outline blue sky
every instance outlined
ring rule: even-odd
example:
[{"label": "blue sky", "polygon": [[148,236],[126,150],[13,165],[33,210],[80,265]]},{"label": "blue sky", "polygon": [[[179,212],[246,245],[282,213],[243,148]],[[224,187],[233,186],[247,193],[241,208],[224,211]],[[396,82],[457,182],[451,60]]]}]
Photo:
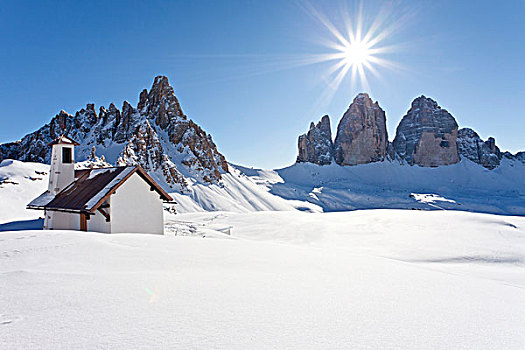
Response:
[{"label": "blue sky", "polygon": [[[0,143],[15,140],[47,123],[61,108],[72,114],[90,102],[106,106],[112,101],[119,107],[125,99],[136,105],[140,91],[151,86],[154,77],[160,74],[168,76],[185,113],[212,135],[220,150],[231,163],[275,169],[295,162],[297,136],[307,130],[310,121],[318,121],[323,114],[330,114],[333,131],[355,95],[365,89],[359,79],[353,82],[348,75],[335,90],[330,88],[331,78],[326,75],[334,61],[305,65],[296,64],[311,55],[333,52],[323,45],[334,38],[303,1],[80,1],[76,2],[3,1],[0,7],[0,124]],[[502,1],[366,1],[363,7],[364,29],[386,8],[390,11],[384,22],[385,32],[392,23],[399,24],[395,31],[389,33],[381,44],[393,49],[378,56],[391,63],[393,67],[375,66],[377,77],[367,72],[368,83],[367,90],[386,112],[390,140],[394,138],[395,128],[415,97],[423,94],[433,98],[456,117],[460,127],[472,127],[485,139],[492,135],[501,149],[514,152],[525,149],[525,112],[521,106],[525,97],[525,2],[521,0]],[[357,7],[354,1],[310,1],[312,6],[338,28],[344,29],[343,14],[356,18]]]}]

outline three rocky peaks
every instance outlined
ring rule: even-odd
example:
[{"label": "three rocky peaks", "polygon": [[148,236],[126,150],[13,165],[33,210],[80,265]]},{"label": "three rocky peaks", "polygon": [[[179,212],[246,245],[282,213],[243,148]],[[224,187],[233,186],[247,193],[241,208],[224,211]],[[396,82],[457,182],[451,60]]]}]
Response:
[{"label": "three rocky peaks", "polygon": [[221,174],[229,172],[228,165],[223,155],[218,150],[211,137],[184,114],[171,86],[166,76],[157,76],[149,92],[145,88],[140,94],[137,109],[125,100],[120,111],[112,102],[107,109],[101,106],[97,114],[94,104],[90,104],[73,115],[62,111],[40,129],[23,137],[20,141],[0,145],[0,159],[9,158],[23,161],[48,163],[51,155],[48,143],[63,133],[81,143],[76,149],[76,158],[80,161],[96,157],[95,152],[105,156],[109,163],[116,165],[130,165],[139,164],[166,187],[184,192],[188,185],[188,177],[207,183],[218,183],[221,179]]},{"label": "three rocky peaks", "polygon": [[525,161],[525,151],[513,155],[508,152],[502,153],[496,145],[493,137],[484,142],[475,131],[468,128],[458,129],[458,124],[452,115],[433,100],[424,96],[417,97],[412,103],[411,107],[398,125],[393,142],[388,142],[385,111],[365,93],[359,93],[340,120],[334,142],[332,138],[329,116],[325,115],[317,125],[311,123],[309,131],[305,134],[299,136],[297,163],[306,162],[322,165],[327,165],[333,162],[339,165],[347,166],[371,163],[386,160],[398,160],[411,165],[418,165],[424,167],[433,167],[458,163],[462,156],[489,169],[496,169],[503,157]]}]

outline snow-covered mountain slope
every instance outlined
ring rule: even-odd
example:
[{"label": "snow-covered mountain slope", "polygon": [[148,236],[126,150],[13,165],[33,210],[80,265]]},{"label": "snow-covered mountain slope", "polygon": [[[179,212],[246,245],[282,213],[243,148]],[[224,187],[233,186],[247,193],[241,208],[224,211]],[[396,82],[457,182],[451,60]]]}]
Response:
[{"label": "snow-covered mountain slope", "polygon": [[307,201],[320,206],[326,211],[337,211],[370,208],[433,209],[451,209],[513,215],[525,215],[525,164],[519,161],[504,158],[498,168],[490,170],[466,159],[457,164],[432,168],[428,168],[387,161],[356,166],[344,167],[335,164],[322,166],[309,163],[298,163],[286,168],[271,171],[238,167],[243,173],[254,181],[268,188],[271,193],[286,199]]},{"label": "snow-covered mountain slope", "polygon": [[[175,209],[180,213],[207,211],[226,211],[239,212],[262,211],[285,211],[296,210],[309,212],[336,211],[377,208],[417,209],[436,210],[441,209],[471,211],[511,215],[525,215],[525,165],[521,162],[504,159],[498,169],[490,170],[468,160],[463,160],[457,164],[444,167],[430,168],[410,166],[388,161],[349,167],[334,165],[320,166],[308,163],[300,163],[284,169],[272,170],[252,169],[230,164],[230,172],[222,175],[221,183],[207,184],[196,181],[188,182],[187,190],[182,194],[178,192],[170,193],[176,202]],[[0,165],[0,222],[39,218],[41,212],[24,209],[27,203],[46,190],[48,165],[5,160]],[[84,166],[84,162],[77,165]]]},{"label": "snow-covered mountain slope", "polygon": [[[268,188],[259,185],[251,178],[244,175],[233,167],[229,173],[223,175],[222,182],[215,184],[207,184],[194,180],[188,183],[188,187],[184,194],[177,192],[171,194],[177,203],[175,207],[178,213],[200,211],[227,211],[242,212],[272,210],[281,211],[299,210],[311,212],[319,212],[323,210],[317,205],[304,201],[284,199],[269,192]],[[5,160],[0,163],[0,224],[14,221],[35,219],[42,216],[42,212],[34,210],[25,209],[26,205],[33,199],[37,197],[47,189],[49,166],[39,163],[22,162],[13,160]],[[102,166],[104,162],[91,159],[87,161],[75,164],[76,168],[84,168],[91,165]]]},{"label": "snow-covered mountain slope", "polygon": [[204,184],[196,182],[188,186],[188,190],[183,194],[175,192],[170,194],[178,204],[176,206],[178,213],[198,211],[230,211],[239,212],[262,211],[281,211],[298,210],[310,212],[320,212],[323,210],[317,205],[304,200],[286,199],[282,198],[269,192],[268,188],[259,184],[254,179],[247,176],[242,173],[230,164],[230,174],[222,174],[222,180],[220,184]]},{"label": "snow-covered mountain slope", "polygon": [[12,160],[5,160],[0,163],[0,224],[11,221],[25,220],[38,218],[42,213],[26,210],[25,208],[28,203],[46,190],[48,186],[48,176],[49,166],[41,163],[28,163]]},{"label": "snow-covered mountain slope", "polygon": [[525,218],[449,211],[363,210],[341,213],[263,212],[249,213],[195,213],[172,216],[181,225],[221,224],[233,226],[230,237],[218,234],[211,238],[121,234],[115,235],[59,231],[0,232],[0,267],[1,281],[0,342],[2,349],[52,348],[57,349],[91,348],[266,349],[523,349],[525,316]]}]

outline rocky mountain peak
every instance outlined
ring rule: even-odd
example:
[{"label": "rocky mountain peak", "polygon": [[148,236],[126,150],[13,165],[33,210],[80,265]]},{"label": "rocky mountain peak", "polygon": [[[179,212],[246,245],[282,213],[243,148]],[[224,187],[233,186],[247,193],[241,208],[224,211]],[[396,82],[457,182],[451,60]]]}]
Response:
[{"label": "rocky mountain peak", "polygon": [[91,103],[87,103],[85,110],[83,107],[81,110],[76,112],[75,117],[76,118],[77,118],[81,115],[91,124],[92,124],[96,123],[97,119],[97,114],[95,110],[95,105]]},{"label": "rocky mountain peak", "polygon": [[96,117],[95,104],[93,103],[88,103],[86,106],[86,111],[87,111],[94,114]]},{"label": "rocky mountain peak", "polygon": [[354,97],[352,104],[363,104],[369,102],[373,102],[368,94],[369,93],[363,92],[359,93]]},{"label": "rocky mountain peak", "polygon": [[525,152],[519,152],[514,155],[509,152],[501,152],[492,136],[483,141],[476,132],[469,128],[458,129],[458,124],[452,115],[431,98],[422,95],[412,100],[410,108],[397,127],[396,135],[392,143],[388,142],[385,114],[377,102],[373,101],[367,93],[359,93],[354,99],[340,121],[337,130],[335,141],[331,143],[329,119],[327,115],[316,125],[312,122],[307,133],[299,136],[297,162],[308,162],[321,165],[330,164],[332,153],[336,163],[344,166],[370,163],[390,159],[404,160],[410,165],[417,165],[425,167],[434,167],[458,163],[462,157],[492,170],[499,166],[503,158],[525,163]]},{"label": "rocky mountain peak", "polygon": [[316,126],[312,121],[309,130],[306,134],[300,135],[298,141],[298,153],[297,162],[308,162],[320,165],[330,165],[334,157],[334,150],[331,133],[330,120],[328,115],[324,115]]},{"label": "rocky mountain peak", "polygon": [[432,167],[436,166],[454,164],[460,160],[456,143],[458,131],[458,124],[452,115],[447,111],[443,109],[432,99],[422,95],[413,101],[409,110],[398,125],[393,143],[393,147],[398,156],[405,160],[411,165],[416,165]]},{"label": "rocky mountain peak", "polygon": [[144,90],[140,95],[138,108],[141,113],[146,115],[151,119],[155,119],[155,124],[165,129],[171,124],[176,122],[181,119],[186,119],[179,102],[174,93],[173,89],[170,85],[166,76],[157,76],[147,96],[145,95]]},{"label": "rocky mountain peak", "polygon": [[423,95],[421,95],[413,100],[411,104],[411,108],[415,109],[420,108],[422,109],[425,108],[432,110],[437,110],[441,109],[441,108],[436,101]]},{"label": "rocky mountain peak", "polygon": [[98,155],[106,154],[108,163],[117,164],[139,164],[168,189],[185,191],[187,177],[207,183],[219,183],[223,174],[229,171],[227,162],[222,154],[218,152],[217,148],[211,137],[199,126],[185,116],[171,86],[166,76],[157,76],[149,92],[145,88],[140,94],[138,109],[125,100],[120,111],[112,102],[108,108],[100,107],[98,117],[93,103],[71,115],[63,110],[40,129],[23,137],[21,141],[0,145],[0,160],[6,158],[45,163],[50,161],[50,150],[46,144],[65,132],[81,144],[76,148],[76,159],[80,161],[92,159],[94,146]]},{"label": "rocky mountain peak", "polygon": [[148,93],[147,89],[143,89],[140,94],[139,97],[139,101],[137,107],[138,110],[143,110],[144,107],[148,98]]},{"label": "rocky mountain peak", "polygon": [[122,112],[125,113],[129,113],[132,109],[133,111],[133,108],[129,102],[125,100],[123,103]]},{"label": "rocky mountain peak", "polygon": [[516,159],[520,161],[525,164],[525,151],[520,151],[522,152],[517,152],[515,156],[512,156]]},{"label": "rocky mountain peak", "polygon": [[343,116],[338,126],[334,144],[335,150],[335,162],[341,165],[353,165],[370,163],[384,160],[387,154],[388,142],[388,137],[386,125],[386,115],[377,102],[374,103],[367,93],[360,93],[355,98]]},{"label": "rocky mountain peak", "polygon": [[62,125],[66,125],[68,121],[68,119],[72,117],[72,115],[68,114],[66,111],[62,110],[55,116],[54,120],[56,124]]},{"label": "rocky mountain peak", "polygon": [[118,110],[114,104],[115,103],[110,103],[108,109],[110,113],[114,113],[114,112],[118,111]]},{"label": "rocky mountain peak", "polygon": [[[322,132],[325,133],[331,134],[330,119],[328,115],[324,115],[318,123],[316,127]],[[314,123],[312,121],[311,125],[310,129],[311,129]]]},{"label": "rocky mountain peak", "polygon": [[154,80],[152,87],[148,94],[148,99],[150,103],[157,104],[163,100],[168,99],[175,96],[174,91],[170,84],[169,84],[167,76],[157,76]]},{"label": "rocky mountain peak", "polygon": [[458,131],[458,137],[457,142],[458,150],[461,156],[481,165],[489,169],[493,169],[499,166],[502,156],[500,149],[496,146],[495,139],[490,137],[484,142],[475,131],[469,128],[463,128]]}]

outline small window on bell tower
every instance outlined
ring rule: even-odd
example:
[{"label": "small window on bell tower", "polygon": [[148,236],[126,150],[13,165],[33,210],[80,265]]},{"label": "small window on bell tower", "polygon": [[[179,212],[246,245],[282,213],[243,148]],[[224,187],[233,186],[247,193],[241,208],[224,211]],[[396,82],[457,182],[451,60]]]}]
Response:
[{"label": "small window on bell tower", "polygon": [[65,147],[63,148],[62,149],[62,163],[68,164],[72,163],[72,149],[70,148]]}]

